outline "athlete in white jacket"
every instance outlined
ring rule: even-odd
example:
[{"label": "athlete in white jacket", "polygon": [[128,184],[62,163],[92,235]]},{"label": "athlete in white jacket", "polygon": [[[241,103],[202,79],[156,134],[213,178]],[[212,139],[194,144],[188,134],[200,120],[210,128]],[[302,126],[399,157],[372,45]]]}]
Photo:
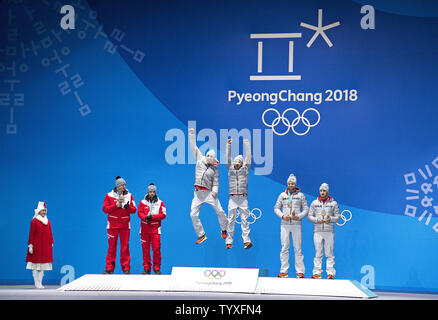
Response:
[{"label": "athlete in white jacket", "polygon": [[313,274],[311,278],[321,279],[323,251],[325,251],[326,259],[326,271],[329,279],[334,279],[335,274],[336,272],[334,267],[335,263],[334,250],[334,224],[340,220],[340,212],[338,204],[333,198],[328,195],[329,187],[327,183],[323,183],[320,187],[320,196],[311,203],[309,211],[308,219],[315,224],[314,227],[314,244],[316,253],[315,253]]},{"label": "athlete in white jacket", "polygon": [[199,217],[200,208],[204,202],[211,205],[216,212],[222,233],[221,235],[224,240],[227,236],[227,226],[228,224],[227,217],[217,197],[219,186],[219,172],[217,167],[219,162],[216,158],[214,150],[209,150],[205,156],[202,155],[196,144],[195,132],[193,128],[189,128],[189,142],[195,161],[196,159],[195,180],[195,187],[194,196],[191,205],[191,211],[190,215],[194,229],[198,237],[196,244],[200,244],[207,239],[204,229]]},{"label": "athlete in white jacket", "polygon": [[297,179],[292,173],[287,180],[288,189],[280,194],[275,205],[274,210],[275,214],[281,219],[281,248],[280,257],[281,265],[278,277],[288,277],[289,261],[290,235],[292,238],[295,255],[295,269],[298,278],[304,278],[305,267],[303,261],[303,254],[301,250],[302,238],[302,225],[301,220],[308,215],[308,208],[307,201],[304,195],[296,185]]},{"label": "athlete in white jacket", "polygon": [[227,163],[229,182],[229,192],[228,215],[228,223],[226,244],[226,248],[229,249],[232,247],[234,232],[234,228],[238,211],[241,218],[241,222],[242,236],[244,244],[244,249],[248,249],[253,246],[249,236],[250,230],[248,219],[249,215],[248,198],[248,177],[251,164],[251,151],[249,142],[247,139],[243,140],[246,152],[245,160],[243,160],[243,156],[239,155],[235,157],[233,163],[231,161],[231,147],[232,139],[228,139],[225,155]]}]

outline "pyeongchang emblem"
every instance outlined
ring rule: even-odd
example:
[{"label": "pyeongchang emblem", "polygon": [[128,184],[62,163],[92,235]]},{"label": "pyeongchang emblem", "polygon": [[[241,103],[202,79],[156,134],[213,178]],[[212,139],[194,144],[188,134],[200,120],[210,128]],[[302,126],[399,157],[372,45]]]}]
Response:
[{"label": "pyeongchang emblem", "polygon": [[[258,33],[250,34],[250,39],[257,39],[257,74],[250,75],[250,81],[282,81],[293,80],[297,81],[301,80],[301,75],[294,73],[294,42],[303,37],[300,31],[295,33]],[[279,136],[283,136],[291,131],[297,136],[303,136],[309,133],[310,129],[316,126],[320,123],[321,117],[319,111],[314,108],[308,108],[301,112],[294,108],[289,108],[281,112],[274,108],[269,108],[262,113],[262,121],[265,126],[272,129],[273,133]],[[263,41],[269,39],[289,39],[288,44],[288,69],[286,74],[264,74],[263,69]],[[321,37],[325,42],[329,48],[334,45],[326,33],[327,30],[340,26],[340,22],[338,21],[323,25],[323,9],[318,9],[317,25],[312,25],[305,22],[300,22],[300,27],[315,31],[306,44],[307,48],[310,48],[317,38]],[[307,116],[312,115],[312,120]],[[270,116],[266,113],[272,114]]]}]

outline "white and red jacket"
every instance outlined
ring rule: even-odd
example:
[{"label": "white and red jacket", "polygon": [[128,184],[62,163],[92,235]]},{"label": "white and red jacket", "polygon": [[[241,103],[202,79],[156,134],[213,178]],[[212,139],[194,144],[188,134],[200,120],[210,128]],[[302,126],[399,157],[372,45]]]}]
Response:
[{"label": "white and red jacket", "polygon": [[[146,232],[149,233],[156,233],[161,234],[161,222],[166,216],[166,208],[163,202],[156,196],[150,201],[148,197],[141,201],[138,208],[138,215],[141,220],[141,226],[140,233]],[[149,212],[152,212],[152,218],[148,223],[145,218],[148,216]]]},{"label": "white and red jacket", "polygon": [[[130,228],[130,215],[136,212],[137,208],[134,200],[132,195],[126,190],[123,195],[124,201],[121,208],[117,207],[116,203],[117,203],[119,198],[119,194],[113,190],[111,192],[107,193],[104,200],[103,209],[104,213],[108,214],[108,222],[107,229],[114,228]],[[126,204],[130,204],[126,209],[124,208]]]}]

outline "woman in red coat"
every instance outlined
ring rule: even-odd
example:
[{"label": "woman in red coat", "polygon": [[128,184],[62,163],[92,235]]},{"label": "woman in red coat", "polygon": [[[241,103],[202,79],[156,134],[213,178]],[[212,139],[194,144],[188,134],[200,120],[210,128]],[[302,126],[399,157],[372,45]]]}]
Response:
[{"label": "woman in red coat", "polygon": [[143,256],[143,265],[144,269],[143,274],[151,274],[151,257],[150,252],[151,246],[153,253],[153,269],[155,274],[161,274],[161,222],[166,216],[166,209],[163,202],[157,197],[156,192],[157,189],[155,185],[151,183],[147,189],[148,192],[144,199],[140,203],[138,209],[138,215],[141,220],[141,227],[140,231]]},{"label": "woman in red coat", "polygon": [[47,217],[47,206],[45,202],[39,202],[37,209],[34,210],[35,214],[31,222],[28,243],[28,250],[26,259],[27,263],[26,270],[31,268],[36,288],[43,289],[42,283],[42,279],[46,270],[52,270],[53,254],[53,237],[50,222]]}]

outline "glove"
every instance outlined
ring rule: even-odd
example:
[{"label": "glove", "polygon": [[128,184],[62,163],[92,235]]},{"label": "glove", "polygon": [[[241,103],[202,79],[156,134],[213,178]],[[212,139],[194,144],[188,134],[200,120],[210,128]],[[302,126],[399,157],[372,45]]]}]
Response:
[{"label": "glove", "polygon": [[33,246],[31,243],[28,247],[28,250],[30,254],[33,254]]},{"label": "glove", "polygon": [[126,209],[128,209],[129,205],[129,201],[128,201],[123,208]]},{"label": "glove", "polygon": [[147,215],[145,219],[146,221],[146,223],[150,223],[152,219],[152,215]]}]

